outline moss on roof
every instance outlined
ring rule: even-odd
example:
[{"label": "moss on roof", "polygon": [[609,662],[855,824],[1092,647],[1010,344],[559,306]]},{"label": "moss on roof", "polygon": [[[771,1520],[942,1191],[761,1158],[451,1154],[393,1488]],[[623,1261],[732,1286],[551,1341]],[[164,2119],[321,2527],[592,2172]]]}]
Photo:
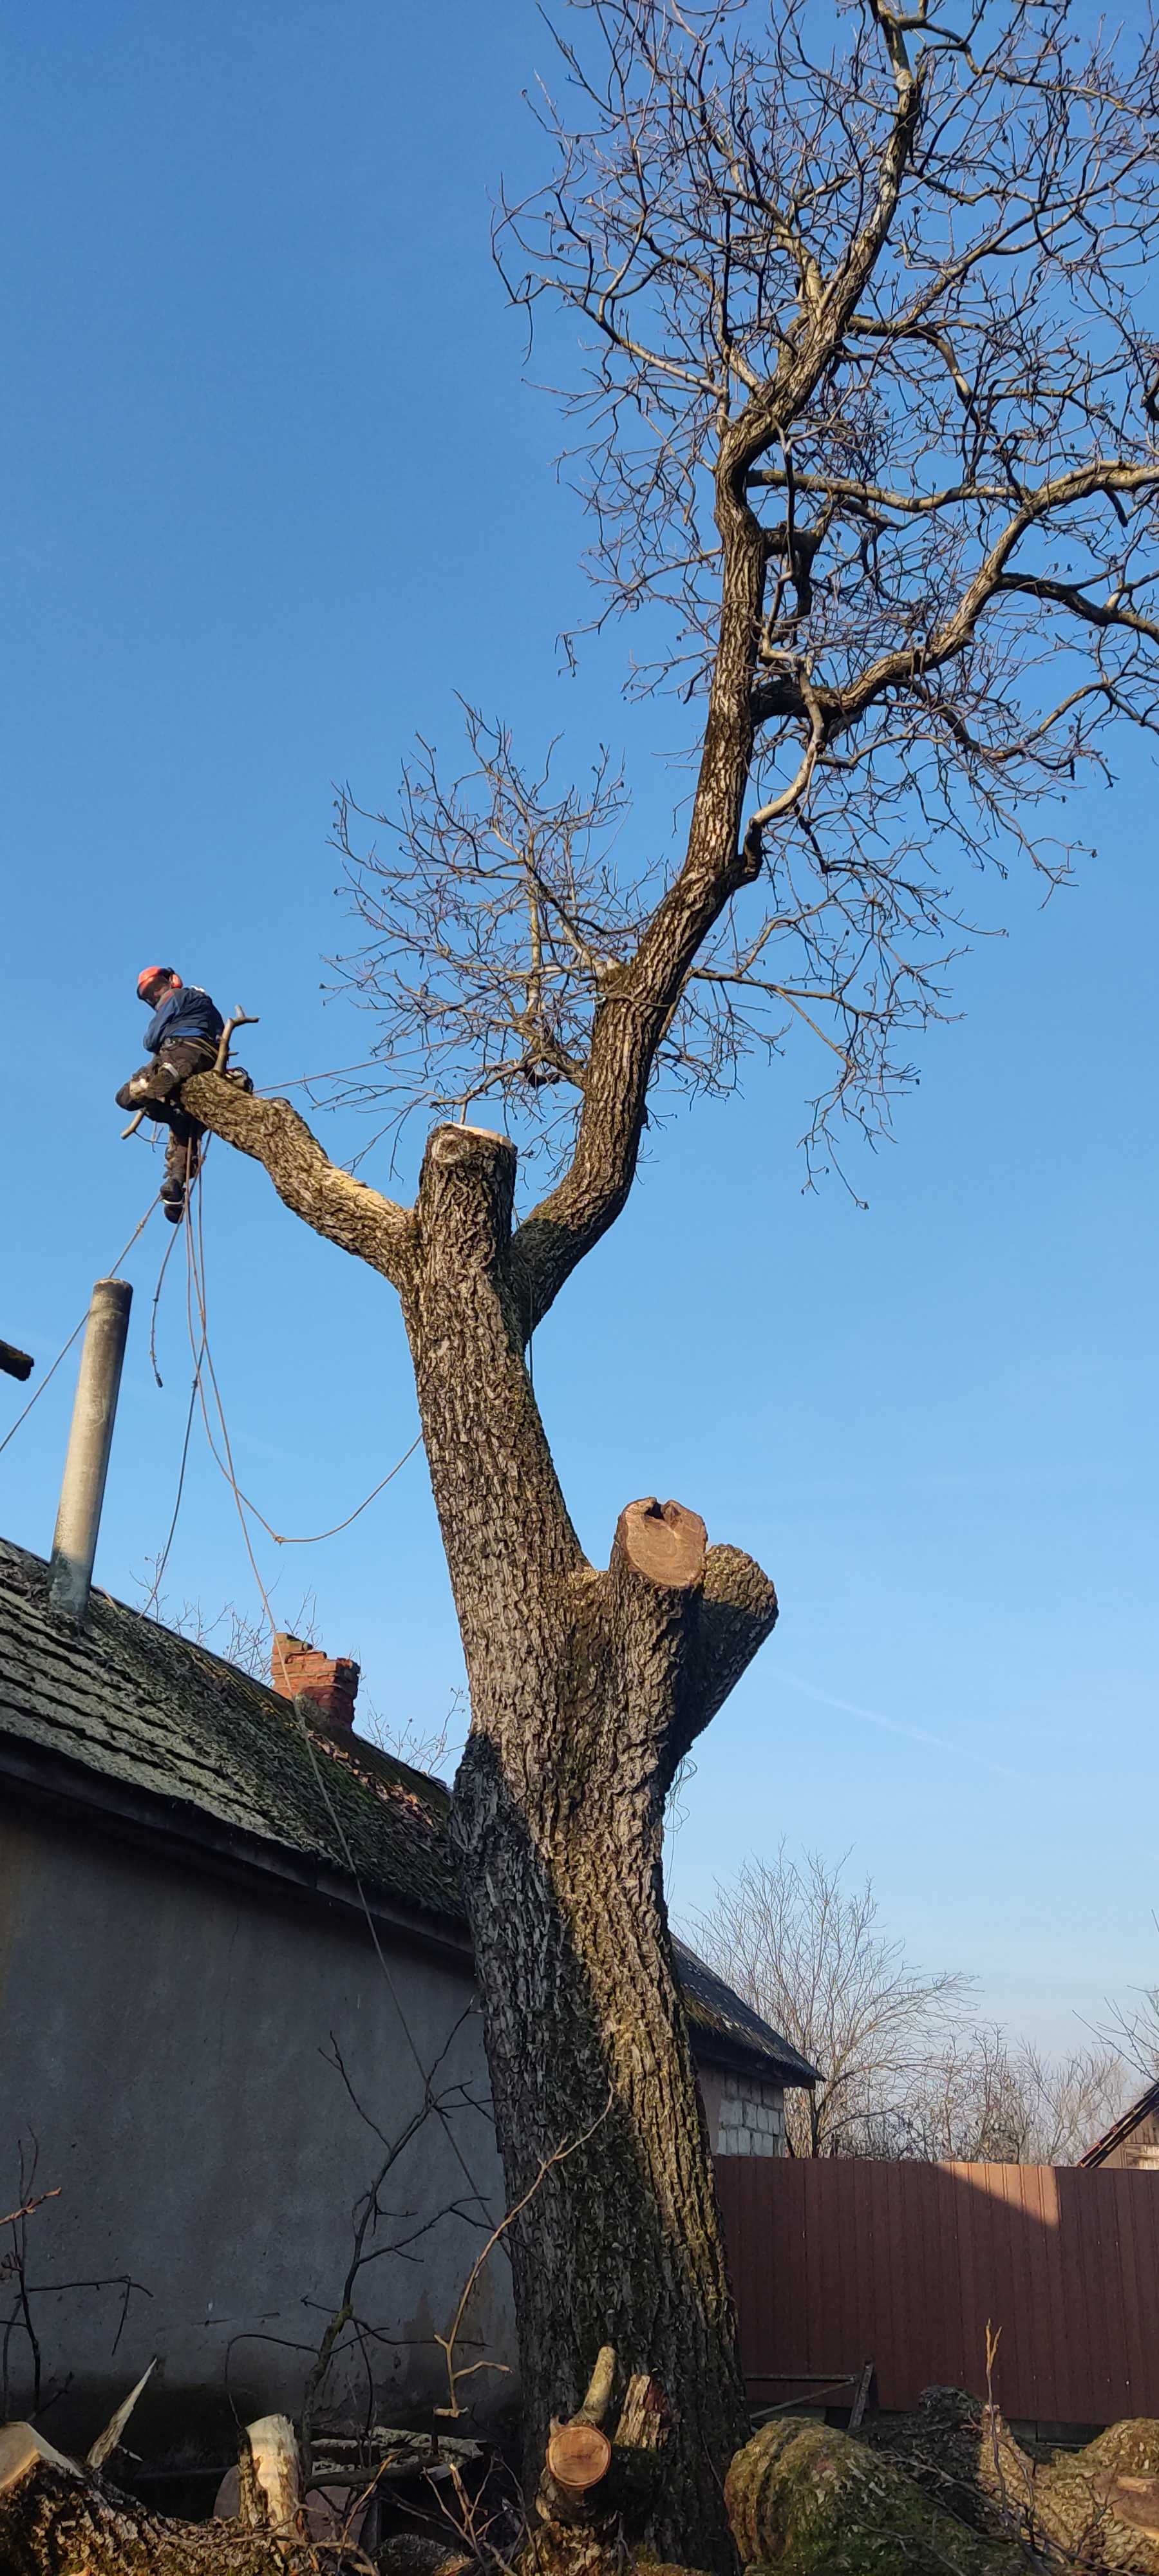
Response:
[{"label": "moss on roof", "polygon": [[49,1613],[47,1563],[10,1543],[0,1541],[0,1728],[106,1774],[333,1865],[392,1898],[438,1916],[462,1917],[446,1835],[449,1795],[444,1787],[355,1736],[340,1739],[320,1723],[306,1727],[299,1707],[198,1644],[94,1590],[84,1628],[79,1633]]}]

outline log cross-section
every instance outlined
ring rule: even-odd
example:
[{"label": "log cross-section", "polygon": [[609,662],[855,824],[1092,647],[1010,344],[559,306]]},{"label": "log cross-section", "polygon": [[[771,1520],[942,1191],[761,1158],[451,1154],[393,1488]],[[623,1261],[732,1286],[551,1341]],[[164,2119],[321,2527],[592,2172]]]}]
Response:
[{"label": "log cross-section", "polygon": [[614,2346],[602,2346],[582,2406],[567,2421],[551,2425],[537,2500],[540,2520],[607,2530],[618,2523],[638,2534],[645,2524],[655,2496],[660,2457],[672,2419],[660,2382],[646,2373],[631,2376],[612,2438],[605,2429],[615,2385],[617,2365]]},{"label": "log cross-section", "polygon": [[584,2496],[605,2478],[612,2462],[612,2444],[604,2431],[595,2425],[573,2421],[554,2427],[548,2441],[546,2459],[548,2472],[555,2484],[573,2498]]}]

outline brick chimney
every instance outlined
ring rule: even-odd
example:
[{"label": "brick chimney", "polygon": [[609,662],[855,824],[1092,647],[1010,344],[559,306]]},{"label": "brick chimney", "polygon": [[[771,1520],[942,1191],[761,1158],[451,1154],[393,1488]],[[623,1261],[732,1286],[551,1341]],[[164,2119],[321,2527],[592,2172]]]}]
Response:
[{"label": "brick chimney", "polygon": [[270,1674],[274,1690],[290,1699],[302,1698],[313,1703],[331,1725],[352,1728],[360,1674],[359,1664],[347,1658],[330,1658],[307,1643],[289,1634],[275,1634]]}]

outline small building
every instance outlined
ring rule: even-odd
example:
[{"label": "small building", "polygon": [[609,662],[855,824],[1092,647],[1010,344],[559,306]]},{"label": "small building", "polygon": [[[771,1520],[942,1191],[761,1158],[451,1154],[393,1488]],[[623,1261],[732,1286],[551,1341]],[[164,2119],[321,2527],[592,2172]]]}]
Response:
[{"label": "small building", "polygon": [[[281,2407],[295,2411],[328,2321],[350,2304],[361,2331],[345,2335],[324,2393],[329,2406],[365,2397],[367,2373],[393,2418],[448,2398],[440,2346],[481,2237],[503,2206],[469,1940],[447,1844],[448,1789],[370,1744],[352,1725],[357,1668],[288,1650],[293,1700],[136,1611],[94,1591],[81,1628],[51,1614],[44,1561],[0,1541],[0,2211],[52,2192],[27,2220],[24,2280],[0,2272],[1,2414],[30,2411],[36,2388],[71,2372],[48,2429],[94,2428],[155,2353],[162,2357],[150,2403],[155,2440],[166,2396],[173,2424],[199,2423],[208,2454],[232,2455],[232,2421]],[[784,2086],[814,2081],[812,2068],[687,1949],[676,1949],[712,2141],[721,2154],[782,2152]],[[469,2388],[503,2393],[514,2358],[506,2270],[501,2258],[482,2273],[458,2357],[488,2364]],[[351,2281],[368,2193],[375,2203]]]},{"label": "small building", "polygon": [[1159,2083],[1158,2079],[1128,2108],[1103,2136],[1091,2146],[1078,2161],[1086,2169],[1101,2167],[1159,2171]]}]

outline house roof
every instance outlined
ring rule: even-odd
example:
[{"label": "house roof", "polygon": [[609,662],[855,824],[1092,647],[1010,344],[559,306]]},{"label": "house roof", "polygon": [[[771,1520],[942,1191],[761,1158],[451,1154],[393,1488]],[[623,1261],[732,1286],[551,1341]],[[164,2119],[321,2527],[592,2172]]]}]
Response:
[{"label": "house roof", "polygon": [[723,2047],[776,2058],[778,2078],[782,2083],[809,2086],[819,2080],[817,2070],[785,2039],[747,2005],[740,1996],[687,1945],[674,1936],[673,1944],[677,1969],[690,2022],[703,2034],[706,2045],[714,2037]]},{"label": "house roof", "polygon": [[1145,2117],[1159,2109],[1159,2080],[1156,2080],[1082,2156],[1079,2160],[1080,2167],[1094,2168],[1102,2164],[1133,2132]]},{"label": "house roof", "polygon": [[[363,1736],[305,1719],[297,1705],[198,1643],[94,1589],[82,1631],[49,1613],[47,1562],[0,1539],[0,1760],[26,1772],[28,1754],[68,1776],[73,1797],[94,1804],[109,1786],[163,1803],[163,1813],[196,1842],[223,1828],[266,1853],[284,1855],[350,1884],[410,1919],[416,1932],[444,1930],[464,1944],[467,1931],[446,1832],[450,1796],[445,1784],[378,1749]],[[795,2085],[814,2081],[814,2070],[682,1943],[676,1943],[678,1971],[701,2053]]]}]

